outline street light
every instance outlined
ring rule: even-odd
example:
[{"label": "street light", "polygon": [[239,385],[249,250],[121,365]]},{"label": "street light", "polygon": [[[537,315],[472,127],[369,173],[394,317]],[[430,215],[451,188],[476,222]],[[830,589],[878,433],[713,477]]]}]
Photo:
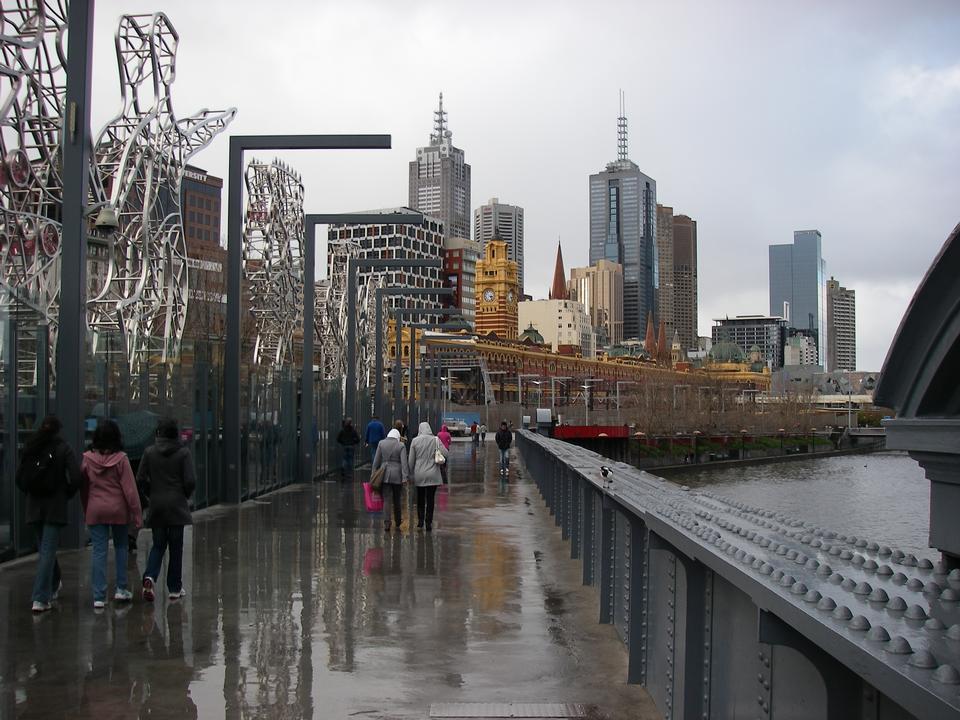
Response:
[{"label": "street light", "polygon": [[741,435],[741,460],[746,458],[745,442],[745,438],[748,431],[745,429],[741,429],[740,433]]},{"label": "street light", "polygon": [[524,378],[539,378],[539,374],[518,374],[517,376],[518,384],[518,395],[517,399],[520,412],[520,421],[518,427],[523,428],[522,420],[524,407],[522,397],[522,382]]},{"label": "street light", "polygon": [[[551,409],[555,413],[556,401],[555,385],[557,381],[561,381],[571,380],[572,378],[568,376],[555,376],[550,378],[551,382]],[[562,381],[560,384],[564,384]]]},{"label": "street light", "polygon": [[598,382],[602,380],[601,378],[587,378],[583,380],[585,384],[581,386],[585,391],[584,398],[585,396],[585,425],[589,427],[589,402],[590,382]]},{"label": "street light", "polygon": [[638,384],[634,381],[616,381],[616,393],[617,413],[618,425],[622,424],[620,409],[620,386],[627,384]]},{"label": "street light", "polygon": [[[501,370],[489,370],[485,373],[488,378],[493,375],[506,375],[508,372]],[[486,401],[486,388],[484,393],[485,397],[486,423],[489,429],[490,424],[489,419],[489,409],[490,403]],[[496,396],[492,391],[492,395],[495,402]],[[501,397],[501,402],[503,399]]]}]

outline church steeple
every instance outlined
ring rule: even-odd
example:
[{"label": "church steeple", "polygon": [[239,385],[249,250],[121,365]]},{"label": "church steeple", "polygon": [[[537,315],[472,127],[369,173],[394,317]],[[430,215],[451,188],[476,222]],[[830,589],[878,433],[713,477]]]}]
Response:
[{"label": "church steeple", "polygon": [[648,313],[646,333],[644,344],[644,348],[651,359],[656,360],[658,356],[657,352],[656,339],[654,328],[653,316],[652,312]]},{"label": "church steeple", "polygon": [[558,245],[554,277],[548,299],[569,300],[568,294],[560,241],[558,239]]}]

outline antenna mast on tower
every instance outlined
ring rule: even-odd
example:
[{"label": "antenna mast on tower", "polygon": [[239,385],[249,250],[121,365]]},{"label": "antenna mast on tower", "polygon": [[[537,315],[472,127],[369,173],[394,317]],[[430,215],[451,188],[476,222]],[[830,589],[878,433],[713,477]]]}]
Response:
[{"label": "antenna mast on tower", "polygon": [[443,96],[441,91],[439,97],[439,104],[438,108],[434,113],[434,133],[431,137],[431,144],[435,145],[440,144],[445,136],[448,132],[447,127],[447,114],[443,109]]},{"label": "antenna mast on tower", "polygon": [[625,93],[620,89],[620,115],[618,118],[618,161],[624,161],[628,159],[628,146],[627,119],[625,115]]}]

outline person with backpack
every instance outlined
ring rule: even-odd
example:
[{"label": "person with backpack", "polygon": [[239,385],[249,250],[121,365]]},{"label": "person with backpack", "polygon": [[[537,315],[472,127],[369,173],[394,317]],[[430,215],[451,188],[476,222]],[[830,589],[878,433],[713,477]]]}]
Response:
[{"label": "person with backpack", "polygon": [[105,607],[107,588],[107,555],[109,540],[112,536],[115,551],[116,577],[115,601],[128,602],[134,597],[127,585],[127,564],[128,550],[127,527],[130,522],[138,528],[142,526],[142,511],[131,465],[127,456],[122,449],[122,436],[116,423],[111,420],[100,420],[94,433],[91,450],[84,453],[81,468],[82,479],[81,498],[93,547],[92,570],[92,585],[95,610]]},{"label": "person with backpack", "polygon": [[147,500],[147,524],[151,528],[153,541],[142,582],[142,593],[144,601],[153,601],[164,555],[169,547],[169,558],[166,579],[169,600],[175,600],[186,596],[182,583],[183,542],[185,527],[193,523],[188,501],[195,488],[195,472],[190,450],[179,441],[179,429],[174,418],[165,418],[158,423],[155,443],[147,448],[138,468],[137,487]]},{"label": "person with backpack", "polygon": [[418,436],[411,441],[408,459],[410,471],[413,475],[416,492],[417,514],[417,528],[422,529],[426,524],[426,531],[431,533],[436,492],[442,481],[440,466],[446,463],[448,451],[434,434],[428,422],[420,422]]},{"label": "person with backpack", "polygon": [[76,493],[80,485],[80,466],[73,450],[59,435],[62,425],[56,415],[48,415],[43,419],[39,428],[26,444],[16,478],[17,487],[26,494],[26,522],[34,527],[37,536],[38,560],[32,594],[32,612],[40,613],[50,610],[52,601],[57,600],[62,587],[61,573],[57,558],[60,530],[68,524],[68,502]]}]

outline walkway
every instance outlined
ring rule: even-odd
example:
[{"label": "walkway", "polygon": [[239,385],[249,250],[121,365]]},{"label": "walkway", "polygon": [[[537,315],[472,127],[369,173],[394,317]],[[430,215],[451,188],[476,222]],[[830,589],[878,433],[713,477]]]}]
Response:
[{"label": "walkway", "polygon": [[[478,452],[468,443],[456,443],[451,452],[451,486],[440,497],[434,533],[384,534],[380,521],[365,514],[359,484],[331,482],[289,488],[236,509],[218,507],[198,514],[185,551],[185,585],[190,595],[182,601],[112,605],[95,615],[89,587],[89,550],[61,553],[65,590],[57,610],[34,618],[29,606],[33,564],[3,568],[0,577],[0,717],[41,718],[185,717],[366,718],[426,718],[438,703],[583,703],[593,706],[590,718],[659,718],[643,688],[625,685],[627,653],[610,626],[599,626],[596,592],[580,585],[580,565],[572,560],[532,483],[516,467],[509,485],[498,481],[493,443]],[[148,534],[141,534],[140,548],[149,548]],[[143,567],[146,551],[131,561]]]}]

